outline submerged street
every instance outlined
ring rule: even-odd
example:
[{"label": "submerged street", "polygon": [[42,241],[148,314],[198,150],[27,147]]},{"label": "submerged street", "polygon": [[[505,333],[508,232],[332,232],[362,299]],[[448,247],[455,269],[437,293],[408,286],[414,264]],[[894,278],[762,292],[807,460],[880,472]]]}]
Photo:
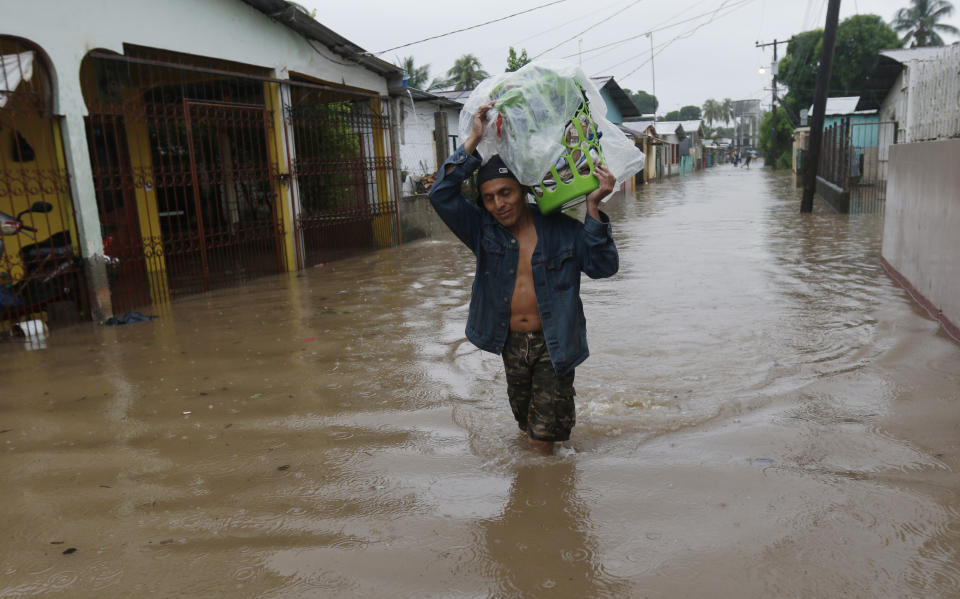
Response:
[{"label": "submerged street", "polygon": [[39,352],[15,343],[0,344],[0,506],[1,597],[163,597],[957,597],[960,589],[960,350],[879,266],[883,215],[799,214],[800,197],[788,174],[724,165],[619,195],[607,202],[620,255],[620,272],[611,279],[582,282],[591,356],[576,372],[577,426],[554,458],[532,456],[510,413],[500,357],[479,351],[463,338],[475,258],[453,236],[426,240],[175,302],[151,322],[118,327],[87,325],[55,331]]}]

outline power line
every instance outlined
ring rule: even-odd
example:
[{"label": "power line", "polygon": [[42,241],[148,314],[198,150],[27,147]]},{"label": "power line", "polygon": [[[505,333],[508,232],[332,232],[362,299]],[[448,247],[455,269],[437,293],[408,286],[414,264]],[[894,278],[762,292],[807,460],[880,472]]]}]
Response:
[{"label": "power line", "polygon": [[[713,9],[702,13],[670,24],[657,27],[636,35],[586,50],[581,53],[587,53],[607,48],[640,38],[655,33],[692,21],[715,12],[720,9]],[[755,0],[739,0],[739,1],[727,7],[720,7],[732,9],[737,6],[754,1]],[[623,62],[625,62],[649,53],[646,51]],[[565,59],[578,55],[576,54],[561,57]]]},{"label": "power line", "polygon": [[542,36],[574,23],[583,21],[583,16],[578,14],[575,18],[550,28],[541,31],[518,41],[516,45],[519,47],[523,43]]},{"label": "power line", "polygon": [[531,60],[534,60],[574,39],[579,37],[603,23],[604,23],[642,1],[643,0],[635,0],[624,8],[617,11],[586,29],[571,37],[534,56]]},{"label": "power line", "polygon": [[[729,6],[725,6],[730,0],[724,0],[720,7],[713,11],[714,16],[707,21],[698,25],[687,31],[676,36],[664,45],[656,52],[652,54],[650,58],[639,65],[634,69],[620,78],[620,80],[624,80],[631,75],[644,66],[674,42],[680,39],[685,39],[703,27],[712,23],[718,18],[728,15],[754,0],[741,0],[737,3]],[[719,16],[719,12],[726,8],[729,12]]]},{"label": "power line", "polygon": [[567,0],[554,0],[554,1],[532,8],[472,26],[463,28],[404,44],[374,53],[367,52],[366,54],[378,55],[395,50],[407,47],[462,32],[474,29],[505,20],[551,6],[569,1]]}]

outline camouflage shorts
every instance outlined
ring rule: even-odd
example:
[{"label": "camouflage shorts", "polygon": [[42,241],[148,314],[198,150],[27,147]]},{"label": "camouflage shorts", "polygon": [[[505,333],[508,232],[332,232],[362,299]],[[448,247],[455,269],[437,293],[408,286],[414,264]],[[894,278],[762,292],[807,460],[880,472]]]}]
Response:
[{"label": "camouflage shorts", "polygon": [[531,438],[544,441],[563,441],[568,439],[575,423],[574,388],[574,371],[558,376],[553,367],[542,331],[527,333],[510,331],[502,355],[505,367],[509,401],[514,415],[520,428],[528,433]]}]

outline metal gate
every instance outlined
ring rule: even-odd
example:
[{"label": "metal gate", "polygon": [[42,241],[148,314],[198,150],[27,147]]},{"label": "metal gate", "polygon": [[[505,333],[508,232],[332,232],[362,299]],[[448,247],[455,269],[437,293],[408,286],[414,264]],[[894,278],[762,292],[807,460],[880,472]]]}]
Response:
[{"label": "metal gate", "polygon": [[887,168],[889,157],[889,147],[896,142],[896,122],[880,122],[878,123],[852,123],[849,128],[850,169],[847,183],[850,194],[850,213],[884,213],[886,193]]},{"label": "metal gate", "polygon": [[887,168],[890,145],[896,143],[896,122],[853,122],[849,119],[844,119],[824,129],[818,173],[821,177],[840,187],[849,194],[849,213],[883,213],[885,204]]},{"label": "metal gate", "polygon": [[38,47],[24,40],[0,35],[0,335],[18,329],[25,334],[42,337],[42,329],[49,325],[72,323],[90,315],[83,264],[77,246],[77,228],[58,122],[53,115],[52,82],[45,55]]},{"label": "metal gate", "polygon": [[190,66],[158,60],[145,49],[130,57],[98,52],[89,53],[80,71],[89,113],[87,120],[88,145],[104,239],[114,312],[190,294],[236,285],[255,277],[285,270],[284,230],[278,216],[278,152],[263,79],[218,69],[217,60]]},{"label": "metal gate", "polygon": [[394,226],[399,192],[396,185],[390,117],[377,97],[332,90],[315,85],[292,83],[284,99],[284,114],[287,148],[291,161],[291,191],[294,201],[298,266],[303,268],[372,248],[389,244],[399,228]]}]

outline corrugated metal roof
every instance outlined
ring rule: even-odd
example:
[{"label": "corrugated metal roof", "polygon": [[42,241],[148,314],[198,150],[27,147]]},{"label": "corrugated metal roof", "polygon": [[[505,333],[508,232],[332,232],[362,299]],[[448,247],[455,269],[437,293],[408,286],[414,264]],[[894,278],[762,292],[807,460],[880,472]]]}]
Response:
[{"label": "corrugated metal roof", "polygon": [[685,132],[686,130],[683,126],[683,121],[659,121],[654,124],[658,135],[667,135],[676,134],[678,127]]},{"label": "corrugated metal roof", "polygon": [[638,122],[624,122],[620,127],[631,132],[636,135],[641,136],[645,135],[648,127],[654,123],[651,121],[642,121]]},{"label": "corrugated metal roof", "polygon": [[914,60],[934,60],[939,59],[944,50],[944,47],[918,47],[920,48],[901,49],[883,50],[878,53],[881,55],[886,56],[898,62],[903,63]]},{"label": "corrugated metal roof", "polygon": [[443,106],[462,107],[462,102],[455,100],[426,91],[413,88],[409,88],[409,93],[415,101],[431,101]]},{"label": "corrugated metal roof", "polygon": [[[851,96],[849,97],[841,97],[827,98],[826,106],[824,114],[827,116],[847,115],[856,114],[870,114],[876,112],[875,110],[868,110],[856,111],[860,98],[859,96]],[[809,114],[813,114],[813,104],[809,109]]]},{"label": "corrugated metal roof", "polygon": [[463,104],[472,92],[474,90],[470,89],[471,90],[430,90],[430,93],[437,96],[456,101]]}]

